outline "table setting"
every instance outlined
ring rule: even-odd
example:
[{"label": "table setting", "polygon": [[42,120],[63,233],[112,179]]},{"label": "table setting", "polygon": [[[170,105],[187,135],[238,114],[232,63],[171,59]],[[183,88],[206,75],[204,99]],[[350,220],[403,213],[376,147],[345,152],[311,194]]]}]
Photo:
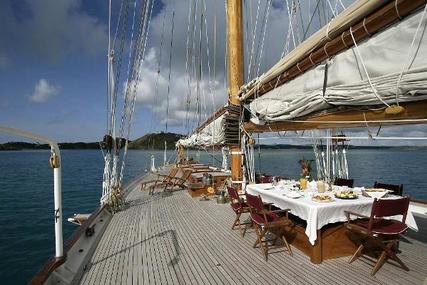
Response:
[{"label": "table setting", "polygon": [[[345,210],[357,212],[369,216],[374,198],[395,199],[400,196],[390,195],[387,190],[361,187],[351,187],[330,185],[321,181],[308,181],[306,189],[302,190],[297,180],[282,180],[273,183],[255,184],[247,185],[246,190],[249,194],[260,195],[265,202],[272,203],[279,208],[286,209],[291,209],[291,213],[307,221],[306,234],[309,238],[309,241],[314,244],[317,237],[317,230],[330,223],[342,222],[346,222]],[[411,212],[408,212],[406,223],[411,229],[418,230],[415,220]]]}]

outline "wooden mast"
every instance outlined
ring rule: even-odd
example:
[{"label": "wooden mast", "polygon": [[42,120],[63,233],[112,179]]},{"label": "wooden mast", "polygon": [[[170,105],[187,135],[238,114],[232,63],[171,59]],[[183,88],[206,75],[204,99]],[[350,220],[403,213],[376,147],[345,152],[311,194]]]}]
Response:
[{"label": "wooden mast", "polygon": [[[228,89],[229,103],[236,105],[240,105],[240,101],[237,96],[241,86],[243,85],[243,75],[244,71],[243,66],[243,41],[242,8],[242,0],[226,0],[226,13],[227,35],[227,41]],[[241,167],[242,157],[240,146],[230,146],[230,154],[232,180],[237,182],[242,181],[242,171]]]}]

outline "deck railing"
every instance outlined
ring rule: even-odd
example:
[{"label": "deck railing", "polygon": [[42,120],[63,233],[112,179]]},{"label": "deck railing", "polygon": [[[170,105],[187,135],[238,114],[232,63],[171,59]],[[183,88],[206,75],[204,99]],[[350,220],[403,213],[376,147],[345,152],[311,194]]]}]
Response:
[{"label": "deck railing", "polygon": [[61,160],[60,151],[57,143],[51,139],[46,137],[23,130],[11,128],[0,126],[0,132],[7,133],[33,139],[37,141],[43,142],[49,144],[51,148],[51,155],[49,161],[54,173],[54,214],[55,236],[55,259],[61,259],[64,257],[63,246],[62,215],[62,208],[61,185]]}]

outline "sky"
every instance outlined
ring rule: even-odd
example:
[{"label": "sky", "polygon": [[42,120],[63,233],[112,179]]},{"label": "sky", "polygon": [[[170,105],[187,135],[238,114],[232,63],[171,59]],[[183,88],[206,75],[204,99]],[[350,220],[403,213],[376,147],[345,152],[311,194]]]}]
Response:
[{"label": "sky", "polygon": [[[100,141],[106,132],[107,108],[108,0],[2,0],[0,4],[0,95],[0,125],[24,129],[50,137],[60,142]],[[168,131],[186,133],[217,108],[227,102],[225,75],[225,1],[197,1],[196,12],[189,14],[189,0],[155,0],[150,25],[149,36],[138,87],[136,109],[132,126],[131,139],[155,131],[166,131],[166,121],[168,126]],[[306,11],[292,26],[296,31],[293,38],[289,32],[289,13],[285,0],[271,0],[265,1],[251,0],[244,2],[245,18],[245,80],[260,74],[279,60],[284,50],[292,49],[299,40],[295,34],[310,34],[322,25],[322,16],[313,20],[311,26],[307,26],[316,1],[303,1],[300,11]],[[381,130],[382,135],[426,136],[427,130],[424,126],[406,126]],[[123,54],[124,62],[118,89],[120,98],[126,86],[125,77],[132,31],[128,30]],[[198,66],[201,70],[200,91],[198,96],[193,91],[188,104],[187,97],[189,85],[187,70],[193,77]],[[120,1],[112,0],[112,29],[114,34],[120,8]],[[333,0],[324,3],[331,3],[336,12],[342,10],[339,1]],[[0,134],[0,142],[20,139]],[[187,33],[195,27],[192,39],[187,44]],[[333,16],[330,10],[323,17],[323,21]],[[367,130],[356,130],[358,135],[367,135]],[[171,46],[172,18],[174,26],[173,40]],[[191,65],[196,58],[201,58],[201,63]],[[122,110],[120,104],[117,110],[119,119]],[[128,19],[131,24],[133,5]],[[197,99],[201,102],[199,112],[196,103]],[[267,22],[264,35],[263,26]],[[252,72],[248,76],[249,65]],[[191,87],[196,88],[194,80]],[[346,6],[349,1],[343,1]],[[190,56],[187,62],[187,52]]]}]

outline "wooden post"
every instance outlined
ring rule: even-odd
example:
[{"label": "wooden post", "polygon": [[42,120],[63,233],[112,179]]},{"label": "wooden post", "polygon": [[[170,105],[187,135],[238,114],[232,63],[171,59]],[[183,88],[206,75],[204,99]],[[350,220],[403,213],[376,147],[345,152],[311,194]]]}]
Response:
[{"label": "wooden post", "polygon": [[[227,24],[227,50],[228,56],[227,60],[228,70],[228,90],[229,102],[236,105],[240,105],[240,100],[238,100],[237,95],[240,88],[243,84],[244,69],[243,68],[243,36],[242,13],[242,0],[227,0],[226,4]],[[231,173],[233,181],[242,181],[242,155],[240,146],[232,146],[230,159],[231,163]],[[242,184],[238,184],[235,186],[239,186]]]}]

